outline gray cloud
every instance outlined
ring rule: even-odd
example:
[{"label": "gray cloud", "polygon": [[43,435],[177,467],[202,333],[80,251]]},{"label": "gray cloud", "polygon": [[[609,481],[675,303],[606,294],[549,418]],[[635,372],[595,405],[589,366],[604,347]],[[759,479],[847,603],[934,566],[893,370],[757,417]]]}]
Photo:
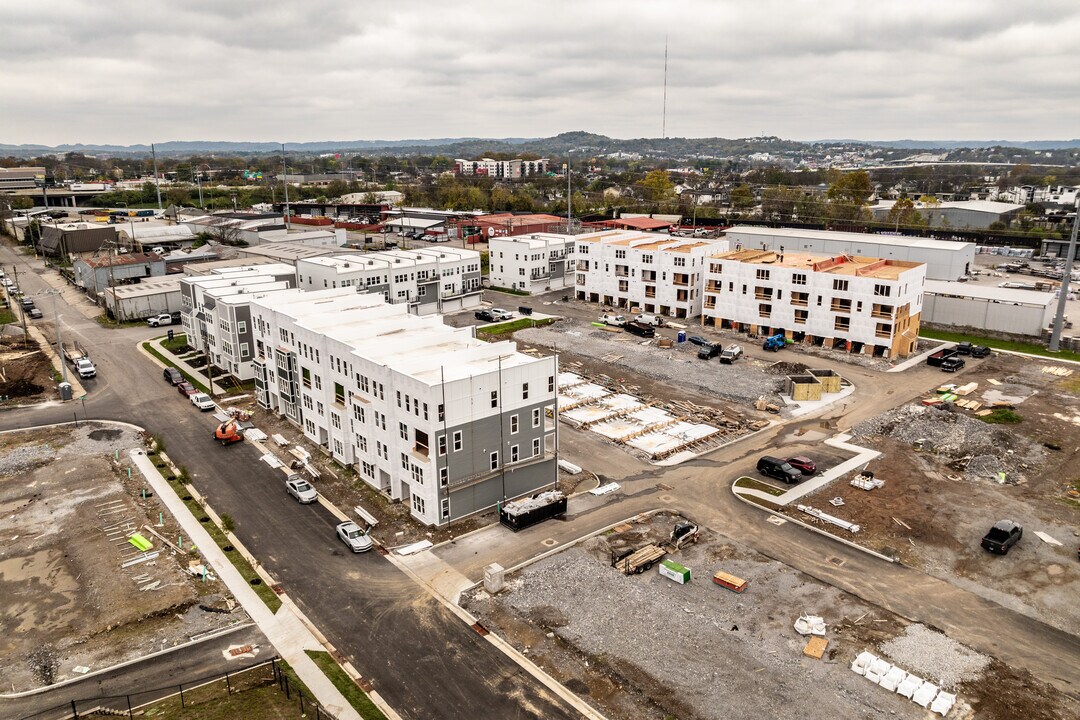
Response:
[{"label": "gray cloud", "polygon": [[870,2],[787,0],[585,1],[552,0],[527,4],[487,1],[377,4],[318,0],[292,2],[243,0],[174,2],[57,0],[47,3],[0,4],[0,143],[110,142],[121,143],[200,139],[289,141],[457,136],[543,136],[577,128],[623,137],[658,136],[661,126],[664,37],[669,40],[668,135],[747,137],[761,132],[791,137],[1068,139],[1077,135],[1080,6],[1067,0],[1049,0],[1031,5],[993,0]]}]

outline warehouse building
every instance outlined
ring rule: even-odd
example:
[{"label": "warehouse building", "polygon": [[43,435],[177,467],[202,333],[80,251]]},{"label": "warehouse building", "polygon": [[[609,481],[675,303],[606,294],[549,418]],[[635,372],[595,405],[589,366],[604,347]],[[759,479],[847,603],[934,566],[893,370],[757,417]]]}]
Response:
[{"label": "warehouse building", "polygon": [[252,302],[252,324],[255,330],[256,395],[260,405],[287,418],[340,463],[354,467],[365,483],[410,507],[412,516],[427,525],[442,524],[553,485],[556,479],[556,357],[535,357],[517,352],[513,342],[485,343],[474,338],[472,328],[449,328],[439,317],[410,315],[405,304],[385,304],[381,295],[340,288],[308,292],[294,291],[273,294]]},{"label": "warehouse building", "polygon": [[575,295],[577,299],[620,308],[640,308],[645,312],[676,318],[691,318],[701,314],[703,277],[708,257],[728,248],[727,241],[722,239],[686,239],[657,234],[628,231],[603,231],[576,236],[571,261],[575,276]]},{"label": "warehouse building", "polygon": [[850,255],[926,264],[927,279],[954,281],[969,273],[974,264],[976,245],[972,243],[913,237],[805,229],[737,226],[725,230],[722,236],[728,240],[732,249],[759,249],[780,252],[788,251],[830,255]]},{"label": "warehouse building", "polygon": [[167,275],[130,285],[123,285],[104,289],[103,296],[106,310],[113,319],[123,322],[146,319],[152,316],[167,313],[180,312],[182,307],[180,288],[181,275]]},{"label": "warehouse building", "polygon": [[386,302],[407,304],[411,312],[422,315],[440,312],[451,312],[477,306],[482,302],[482,282],[480,254],[474,250],[439,247],[317,257],[297,260],[298,287],[308,291],[352,286],[356,291],[381,294]]},{"label": "warehouse building", "polygon": [[920,322],[925,266],[920,263],[843,255],[834,256],[790,251],[779,253],[767,250],[741,249],[709,258],[706,276],[703,324],[764,336],[783,334],[787,340],[888,358],[908,356],[916,347]]},{"label": "warehouse building", "polygon": [[96,295],[103,293],[106,288],[129,284],[138,283],[147,278],[165,276],[166,267],[163,259],[154,253],[127,253],[118,255],[114,254],[76,258],[71,265],[75,284],[83,288],[89,293]]},{"label": "warehouse building", "polygon": [[953,282],[927,280],[925,284],[923,320],[928,324],[977,329],[982,331],[1039,337],[1053,322],[1056,310],[1056,300],[1054,293]]},{"label": "warehouse building", "polygon": [[505,237],[493,237],[489,242],[489,277],[491,286],[533,293],[538,293],[565,288],[574,284],[574,274],[567,271],[567,257],[575,241],[575,236],[551,233],[535,233],[530,235]]}]

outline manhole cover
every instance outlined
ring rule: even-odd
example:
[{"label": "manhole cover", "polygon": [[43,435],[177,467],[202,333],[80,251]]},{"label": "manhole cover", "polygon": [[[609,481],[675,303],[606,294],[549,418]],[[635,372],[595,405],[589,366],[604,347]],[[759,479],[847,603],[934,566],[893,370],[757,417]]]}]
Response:
[{"label": "manhole cover", "polygon": [[542,541],[541,540],[541,544],[547,547],[553,547],[557,544],[557,540],[553,538],[549,538]]},{"label": "manhole cover", "polygon": [[826,561],[838,567],[842,567],[846,561],[837,557],[828,557]]}]

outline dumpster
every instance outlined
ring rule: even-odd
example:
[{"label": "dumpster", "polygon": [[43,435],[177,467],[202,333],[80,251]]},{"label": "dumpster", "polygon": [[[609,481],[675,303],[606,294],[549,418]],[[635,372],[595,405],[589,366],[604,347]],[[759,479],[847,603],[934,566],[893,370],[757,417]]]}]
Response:
[{"label": "dumpster", "polygon": [[659,566],[659,574],[672,580],[680,584],[685,584],[691,581],[691,570],[684,566],[671,560],[663,560]]},{"label": "dumpster", "polygon": [[534,310],[530,307],[523,306],[519,306],[518,309],[519,314],[523,316],[531,316]]}]

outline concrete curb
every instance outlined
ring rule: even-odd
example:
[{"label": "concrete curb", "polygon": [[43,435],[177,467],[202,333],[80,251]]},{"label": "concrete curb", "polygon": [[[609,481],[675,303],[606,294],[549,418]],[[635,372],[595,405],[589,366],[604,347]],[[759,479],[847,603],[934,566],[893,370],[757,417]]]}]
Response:
[{"label": "concrete curb", "polygon": [[[1066,359],[1021,352],[1020,351],[1006,350],[995,348],[991,346],[992,353],[999,353],[1011,355],[1049,362],[1054,362],[1063,363],[1080,366],[1080,361]],[[956,342],[939,340],[922,336],[918,336],[920,340],[924,340],[942,343],[946,345],[953,345],[957,344]]]},{"label": "concrete curb", "polygon": [[[537,665],[496,634],[489,631],[484,638],[556,695],[568,703],[584,717],[593,720],[608,720],[604,716]],[[436,590],[433,586],[422,579],[407,566],[396,559],[390,552],[386,557],[396,567],[429,593],[434,598],[469,626],[478,624],[478,619]]]},{"label": "concrete curb", "polygon": [[875,459],[881,456],[882,452],[847,443],[851,438],[851,434],[841,433],[823,441],[827,445],[856,453],[854,456],[818,476],[788,490],[781,495],[777,497],[777,505],[786,506],[810,493],[827,486],[842,476],[860,466],[864,466]]},{"label": "concrete curb", "polygon": [[242,624],[216,631],[205,637],[132,659],[76,677],[50,685],[15,693],[0,694],[0,699],[18,699],[48,692],[81,682],[87,679],[96,677],[106,673],[125,668],[150,659],[195,646],[256,625],[252,621]]},{"label": "concrete curb", "polygon": [[890,563],[898,563],[897,559],[886,556],[863,546],[786,515],[779,514],[749,500],[738,492],[732,484],[731,489],[733,495],[740,501],[757,509],[769,515],[780,517],[787,522],[791,522],[795,524],[869,555]]}]

